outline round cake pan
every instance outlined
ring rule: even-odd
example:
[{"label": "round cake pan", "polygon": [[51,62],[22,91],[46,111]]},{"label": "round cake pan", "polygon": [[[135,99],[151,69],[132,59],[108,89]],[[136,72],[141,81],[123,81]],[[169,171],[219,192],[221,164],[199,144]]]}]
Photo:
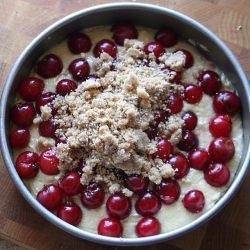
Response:
[{"label": "round cake pan", "polygon": [[[75,236],[98,243],[123,246],[152,244],[171,239],[182,235],[196,228],[220,211],[231,198],[239,187],[247,173],[250,156],[249,146],[250,140],[250,131],[248,127],[250,118],[250,93],[248,80],[243,70],[238,61],[233,54],[218,37],[202,25],[190,18],[182,14],[172,10],[152,5],[136,3],[119,3],[117,4],[111,4],[101,5],[76,12],[58,21],[45,30],[37,37],[29,45],[20,56],[10,73],[4,88],[1,101],[1,148],[5,164],[12,179],[18,189],[24,197],[36,211],[49,221],[63,230]],[[18,175],[15,169],[12,158],[12,151],[9,145],[8,138],[10,127],[10,110],[13,104],[15,94],[20,80],[27,77],[37,59],[47,50],[52,46],[64,39],[71,33],[77,30],[94,26],[110,24],[125,20],[135,24],[157,29],[157,28],[166,26],[170,27],[178,33],[178,35],[189,41],[200,50],[200,52],[210,60],[216,63],[220,69],[224,72],[232,83],[239,95],[242,103],[243,134],[244,136],[242,156],[237,173],[231,185],[221,199],[216,203],[214,207],[189,224],[173,231],[150,237],[140,238],[114,238],[102,236],[84,231],[62,221],[43,207],[31,194]]]}]

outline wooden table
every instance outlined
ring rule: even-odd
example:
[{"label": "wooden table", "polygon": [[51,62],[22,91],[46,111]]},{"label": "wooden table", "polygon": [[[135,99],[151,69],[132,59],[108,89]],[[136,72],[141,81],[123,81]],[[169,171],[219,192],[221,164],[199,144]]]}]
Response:
[{"label": "wooden table", "polygon": [[[109,2],[105,0],[74,0],[70,1],[64,0],[18,0],[12,1],[0,0],[0,76],[1,90],[15,60],[28,43],[46,27],[62,17],[75,11],[91,6]],[[107,247],[87,242],[76,238],[58,229],[46,221],[29,206],[14,186],[4,167],[2,159],[0,161],[0,237],[30,249],[83,249],[87,250],[118,249],[114,247]],[[144,2],[157,4],[177,10],[194,18],[209,28],[225,41],[227,45],[231,48],[241,62],[249,77],[250,74],[250,0],[244,0],[152,0]],[[208,224],[178,239],[157,245],[147,247],[131,249],[200,249],[250,249],[250,197],[249,193],[250,183],[249,175],[237,195],[223,211],[212,219]]]}]

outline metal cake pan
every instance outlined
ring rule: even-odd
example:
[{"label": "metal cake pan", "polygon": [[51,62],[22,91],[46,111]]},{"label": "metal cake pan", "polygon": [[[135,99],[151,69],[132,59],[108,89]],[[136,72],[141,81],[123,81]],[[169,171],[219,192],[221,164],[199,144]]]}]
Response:
[{"label": "metal cake pan", "polygon": [[[248,171],[250,156],[249,146],[250,142],[250,132],[248,125],[250,122],[250,92],[248,80],[241,66],[236,58],[224,43],[214,34],[202,25],[190,18],[176,11],[153,5],[137,3],[119,3],[115,4],[107,4],[81,10],[66,17],[53,24],[45,30],[30,43],[20,56],[11,71],[8,78],[3,91],[1,100],[0,135],[2,152],[6,167],[13,181],[21,193],[31,206],[46,219],[63,230],[77,237],[98,243],[111,245],[124,246],[134,246],[154,244],[160,242],[172,239],[182,235],[198,227],[208,220],[223,208],[233,196],[242,182]],[[243,151],[238,171],[231,185],[221,199],[217,202],[213,208],[188,225],[184,226],[173,231],[150,237],[140,238],[113,238],[102,236],[84,231],[68,224],[58,218],[47,210],[33,197],[16,172],[12,159],[12,151],[9,145],[8,138],[10,127],[10,109],[13,104],[14,96],[20,80],[27,76],[35,62],[45,51],[58,42],[64,39],[71,33],[76,30],[94,26],[111,24],[123,20],[129,21],[137,25],[141,25],[153,28],[158,28],[164,26],[170,27],[185,39],[193,41],[195,45],[206,57],[215,62],[218,66],[227,76],[240,96],[242,104],[243,132]]]}]

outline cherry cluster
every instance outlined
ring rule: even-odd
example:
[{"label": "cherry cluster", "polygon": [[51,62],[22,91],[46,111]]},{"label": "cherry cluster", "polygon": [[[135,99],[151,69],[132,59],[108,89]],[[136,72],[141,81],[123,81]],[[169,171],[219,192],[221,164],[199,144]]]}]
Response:
[{"label": "cherry cluster", "polygon": [[[169,163],[175,172],[174,178],[163,179],[159,185],[152,185],[147,178],[135,174],[125,178],[124,185],[136,195],[135,210],[142,217],[136,225],[136,234],[141,237],[159,234],[161,230],[161,224],[154,216],[161,208],[162,204],[169,205],[180,199],[181,189],[178,181],[185,177],[191,168],[204,172],[204,177],[207,183],[215,187],[221,187],[228,183],[230,176],[230,171],[227,164],[233,157],[235,152],[234,143],[230,137],[232,128],[231,116],[235,115],[240,110],[240,102],[238,97],[234,92],[222,90],[222,84],[219,76],[215,71],[207,70],[202,72],[198,75],[196,84],[186,84],[182,82],[182,72],[175,71],[167,66],[161,70],[167,74],[175,73],[170,82],[184,85],[184,94],[170,93],[166,102],[166,109],[156,110],[154,120],[146,132],[150,140],[157,140],[157,151],[151,158],[159,157],[163,162]],[[12,109],[11,118],[16,127],[10,134],[10,143],[13,148],[24,148],[28,146],[31,137],[29,128],[37,114],[41,114],[41,106],[48,105],[52,110],[52,116],[58,112],[51,104],[57,95],[65,96],[76,89],[79,81],[83,81],[87,79],[97,79],[96,75],[90,75],[90,67],[86,59],[78,58],[69,63],[68,70],[73,79],[62,79],[56,85],[55,92],[44,92],[44,81],[37,77],[29,77],[21,82],[19,89],[19,95],[25,102],[16,103]],[[57,216],[63,220],[73,225],[78,225],[83,215],[80,207],[72,197],[79,194],[82,205],[88,209],[96,209],[104,204],[105,192],[101,184],[97,183],[82,186],[80,182],[84,162],[83,160],[75,171],[70,171],[60,178],[57,183],[46,185],[37,193],[37,199],[43,206],[52,211],[56,211]],[[39,155],[31,151],[24,151],[17,157],[15,166],[18,173],[22,178],[27,179],[35,177],[40,169],[46,175],[59,175],[59,161],[56,156],[54,148],[48,148]],[[109,217],[102,219],[97,228],[98,233],[106,236],[121,237],[123,232],[121,221],[130,215],[132,207],[131,199],[120,192],[116,192],[108,197],[106,204],[106,210]],[[198,147],[199,141],[194,131],[199,121],[199,117],[192,111],[182,111],[184,102],[195,105],[201,101],[203,94],[209,95],[213,100],[213,108],[216,114],[210,121],[209,130],[214,138],[207,149]],[[138,32],[134,25],[124,23],[120,23],[112,26],[113,40],[105,39],[100,40],[93,48],[93,55],[98,58],[103,51],[115,59],[117,52],[117,45],[123,46],[125,39],[138,39]],[[181,113],[184,123],[181,140],[176,147],[180,150],[176,151],[167,138],[159,138],[158,127],[160,123],[165,123],[171,114],[177,114]],[[158,58],[165,53],[165,48],[173,46],[177,43],[176,33],[167,28],[162,28],[155,35],[155,40],[146,44],[144,48],[145,55],[154,54],[156,62],[159,62]],[[57,76],[63,71],[63,63],[59,56],[51,53],[41,58],[36,65],[35,70],[39,76],[46,79]],[[195,213],[201,212],[205,204],[205,195],[199,190],[189,190],[182,199],[183,206],[190,212]],[[92,47],[92,42],[86,34],[80,33],[74,33],[68,40],[68,48],[73,54],[88,53]],[[52,119],[39,122],[38,130],[41,136],[52,138],[58,143],[65,143],[65,139],[56,137],[55,132],[57,128]],[[185,58],[184,71],[190,68],[196,63],[191,52],[185,49],[176,49],[184,54]]]}]

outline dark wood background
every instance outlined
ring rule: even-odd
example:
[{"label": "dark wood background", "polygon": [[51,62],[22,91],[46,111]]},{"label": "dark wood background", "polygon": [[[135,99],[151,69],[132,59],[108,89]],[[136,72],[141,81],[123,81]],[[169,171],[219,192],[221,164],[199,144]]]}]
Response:
[{"label": "dark wood background", "polygon": [[[0,0],[0,85],[2,89],[9,72],[17,57],[31,40],[50,24],[66,15],[89,6],[110,2],[103,0],[20,0],[12,1]],[[5,169],[2,159],[0,159],[0,237],[8,240],[29,249],[81,249],[90,250],[119,249],[115,247],[107,247],[87,242],[76,238],[58,229],[46,221],[29,206],[12,183]],[[154,0],[142,2],[157,4],[177,10],[194,18],[216,33],[234,52],[250,77],[250,0]],[[240,190],[230,203],[221,213],[216,216],[208,223],[200,228],[180,238],[164,243],[147,247],[135,248],[130,249],[160,250],[165,249],[188,249],[192,250],[199,249],[205,250],[216,249],[250,249],[250,176],[248,176]]]}]

